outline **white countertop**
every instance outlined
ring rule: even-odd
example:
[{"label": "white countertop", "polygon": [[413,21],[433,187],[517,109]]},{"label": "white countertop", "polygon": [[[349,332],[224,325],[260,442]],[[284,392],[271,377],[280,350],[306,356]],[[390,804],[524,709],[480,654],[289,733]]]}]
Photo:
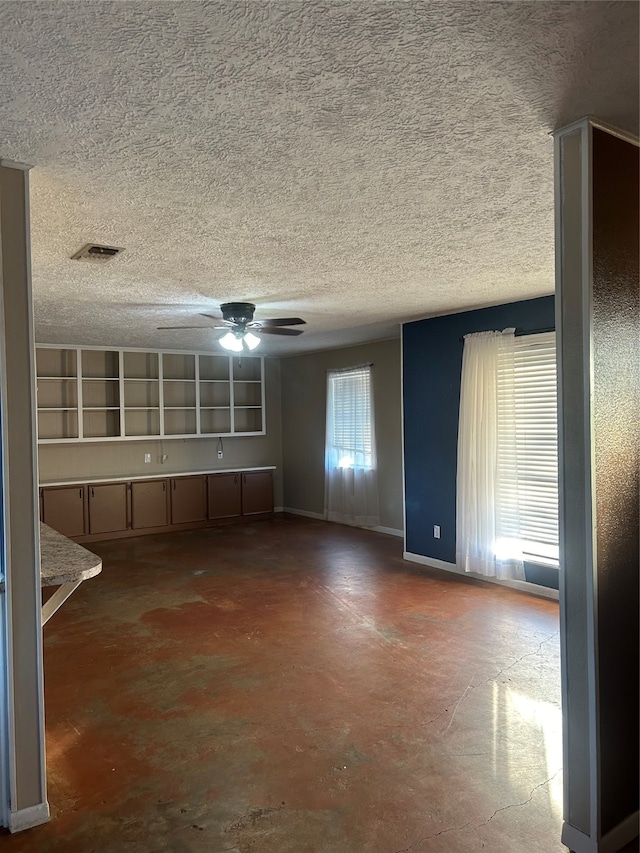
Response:
[{"label": "white countertop", "polygon": [[197,471],[177,471],[132,475],[126,475],[103,477],[76,477],[57,480],[43,481],[39,482],[41,487],[52,486],[83,485],[83,484],[94,485],[103,483],[124,482],[195,476],[224,473],[236,473],[275,470],[276,466],[238,467],[226,469],[220,468]]},{"label": "white countertop", "polygon": [[[64,536],[40,521],[41,586],[58,586],[69,583],[73,584],[94,577],[102,571],[102,560],[98,556]],[[0,590],[4,590],[5,582],[0,580]]]},{"label": "white countertop", "polygon": [[41,522],[40,526],[41,586],[53,586],[85,580],[95,576],[102,571],[102,562],[101,558]]}]

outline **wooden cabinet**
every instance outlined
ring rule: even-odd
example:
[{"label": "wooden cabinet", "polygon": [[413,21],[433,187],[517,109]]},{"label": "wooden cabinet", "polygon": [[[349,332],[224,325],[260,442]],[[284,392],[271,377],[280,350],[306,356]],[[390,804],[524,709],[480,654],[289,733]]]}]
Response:
[{"label": "wooden cabinet", "polygon": [[88,501],[89,513],[89,534],[100,534],[124,531],[128,529],[127,495],[127,482],[92,485],[88,485],[89,497]]},{"label": "wooden cabinet", "polygon": [[241,516],[241,473],[222,473],[208,475],[208,518],[212,520],[236,517]]},{"label": "wooden cabinet", "polygon": [[212,520],[269,513],[273,512],[273,488],[271,471],[257,471],[219,474],[212,474],[208,476],[209,488],[209,505],[208,518]]},{"label": "wooden cabinet", "polygon": [[160,527],[168,525],[168,481],[164,479],[143,481],[136,481],[131,484],[131,525],[133,529]]},{"label": "wooden cabinet", "polygon": [[41,517],[44,522],[65,535],[83,542],[131,535],[203,527],[218,523],[242,521],[246,517],[264,518],[273,513],[273,482],[271,469],[257,471],[229,472],[154,478],[113,483],[75,484],[41,487],[40,492]]},{"label": "wooden cabinet", "polygon": [[85,486],[71,486],[63,487],[44,488],[40,490],[41,504],[41,517],[43,522],[66,536],[73,537],[85,535]]},{"label": "wooden cabinet", "polygon": [[205,476],[173,478],[170,483],[171,524],[181,524],[191,522],[205,521],[207,517],[207,481]]},{"label": "wooden cabinet", "polygon": [[273,488],[271,471],[256,471],[241,473],[242,483],[242,515],[252,515],[273,512]]}]

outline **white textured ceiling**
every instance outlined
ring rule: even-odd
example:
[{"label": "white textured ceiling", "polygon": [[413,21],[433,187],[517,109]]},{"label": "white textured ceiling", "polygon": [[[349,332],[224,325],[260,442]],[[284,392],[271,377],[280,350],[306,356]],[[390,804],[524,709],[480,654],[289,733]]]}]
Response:
[{"label": "white textured ceiling", "polygon": [[[157,332],[158,325],[199,323],[197,311],[215,309],[222,300],[256,301],[258,318],[297,314],[309,322],[298,339],[265,338],[264,353],[283,354],[392,336],[399,320],[550,293],[553,289],[553,146],[549,131],[589,113],[636,133],[638,126],[638,4],[634,2],[341,2],[286,0],[205,3],[191,2],[1,2],[0,7],[0,157],[32,163],[32,233],[36,334],[38,341],[168,348],[213,348],[211,331]],[[103,266],[69,260],[70,255],[88,240],[125,246],[125,254]]]}]

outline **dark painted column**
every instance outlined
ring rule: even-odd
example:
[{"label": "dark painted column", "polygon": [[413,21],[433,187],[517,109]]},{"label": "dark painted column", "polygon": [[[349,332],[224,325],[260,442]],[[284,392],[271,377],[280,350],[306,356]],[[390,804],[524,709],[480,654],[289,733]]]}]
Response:
[{"label": "dark painted column", "polygon": [[565,787],[563,842],[577,853],[614,853],[638,835],[638,690],[639,472],[640,468],[639,163],[638,140],[586,118],[556,133],[556,253],[559,396],[561,548],[561,609]]}]

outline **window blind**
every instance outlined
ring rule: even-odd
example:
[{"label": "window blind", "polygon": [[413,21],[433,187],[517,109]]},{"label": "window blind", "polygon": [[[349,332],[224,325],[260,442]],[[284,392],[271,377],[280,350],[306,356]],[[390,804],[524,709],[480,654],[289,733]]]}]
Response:
[{"label": "window blind", "polygon": [[498,452],[501,488],[517,495],[520,536],[524,560],[559,566],[558,516],[557,390],[555,332],[519,336],[515,340],[515,353],[513,361],[499,358],[498,367],[499,426],[498,443],[503,430],[516,430],[516,453],[504,461]]},{"label": "window blind", "polygon": [[328,443],[344,461],[357,459],[364,465],[370,468],[373,464],[373,445],[371,387],[371,373],[369,365],[338,372],[328,372],[328,409],[331,416],[328,425]]}]

